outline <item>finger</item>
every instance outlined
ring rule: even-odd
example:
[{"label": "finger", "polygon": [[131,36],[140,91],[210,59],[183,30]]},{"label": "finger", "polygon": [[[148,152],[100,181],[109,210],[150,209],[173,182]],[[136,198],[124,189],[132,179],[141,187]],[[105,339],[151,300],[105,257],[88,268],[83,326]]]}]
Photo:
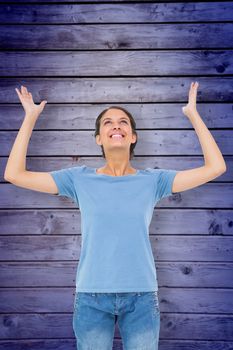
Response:
[{"label": "finger", "polygon": [[198,82],[195,82],[193,89],[195,94],[197,94],[198,84]]},{"label": "finger", "polygon": [[196,82],[192,82],[190,88],[190,93],[196,93],[197,91],[198,83]]},{"label": "finger", "polygon": [[21,84],[21,94],[24,95],[25,93],[24,85],[23,87]]},{"label": "finger", "polygon": [[19,96],[20,94],[20,93],[18,89],[19,88],[15,88],[16,91]]},{"label": "finger", "polygon": [[22,89],[21,89],[23,93],[23,94],[27,94],[28,92],[27,93],[27,88],[24,86],[22,86]]},{"label": "finger", "polygon": [[16,88],[15,89],[20,100],[21,100],[21,95],[20,91]]},{"label": "finger", "polygon": [[33,102],[33,98],[31,93],[29,93],[30,98],[31,96],[31,98]]}]

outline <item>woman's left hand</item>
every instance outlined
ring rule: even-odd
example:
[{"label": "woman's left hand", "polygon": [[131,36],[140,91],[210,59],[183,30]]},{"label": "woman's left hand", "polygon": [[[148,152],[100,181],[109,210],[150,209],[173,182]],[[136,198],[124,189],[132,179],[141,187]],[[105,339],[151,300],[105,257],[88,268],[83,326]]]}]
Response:
[{"label": "woman's left hand", "polygon": [[189,94],[189,98],[188,103],[187,105],[182,107],[182,112],[188,117],[189,117],[193,114],[192,113],[196,111],[196,101],[197,91],[199,84],[198,82],[192,82],[190,86]]}]

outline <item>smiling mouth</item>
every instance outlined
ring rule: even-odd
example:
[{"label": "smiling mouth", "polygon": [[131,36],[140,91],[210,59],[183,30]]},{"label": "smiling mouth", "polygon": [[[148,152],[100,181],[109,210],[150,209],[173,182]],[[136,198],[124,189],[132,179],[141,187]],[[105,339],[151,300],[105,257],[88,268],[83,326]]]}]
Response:
[{"label": "smiling mouth", "polygon": [[118,134],[110,136],[110,138],[119,139],[121,139],[125,137],[122,135],[116,135]]}]

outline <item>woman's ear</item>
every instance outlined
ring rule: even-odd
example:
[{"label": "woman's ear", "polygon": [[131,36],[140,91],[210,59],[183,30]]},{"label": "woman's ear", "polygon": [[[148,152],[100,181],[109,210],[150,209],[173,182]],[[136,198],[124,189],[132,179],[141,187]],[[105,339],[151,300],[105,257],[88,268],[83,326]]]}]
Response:
[{"label": "woman's ear", "polygon": [[100,134],[96,135],[96,143],[100,146],[101,146],[100,135],[98,135]]},{"label": "woman's ear", "polygon": [[135,143],[137,140],[137,135],[135,134],[133,134],[133,142],[131,143]]}]

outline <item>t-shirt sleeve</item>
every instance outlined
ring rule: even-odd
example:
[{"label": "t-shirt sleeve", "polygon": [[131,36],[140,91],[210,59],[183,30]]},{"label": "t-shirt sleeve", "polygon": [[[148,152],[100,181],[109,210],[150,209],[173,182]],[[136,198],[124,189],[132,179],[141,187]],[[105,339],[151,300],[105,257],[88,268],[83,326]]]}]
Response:
[{"label": "t-shirt sleeve", "polygon": [[77,201],[77,196],[74,184],[74,167],[69,167],[71,168],[67,168],[58,170],[51,171],[49,172],[53,178],[56,184],[58,189],[58,193],[54,195],[63,196],[73,199],[75,201]]},{"label": "t-shirt sleeve", "polygon": [[172,192],[172,187],[175,176],[178,172],[178,170],[168,169],[157,169],[158,173],[156,187],[156,196],[157,200],[159,200],[163,198],[171,195],[175,193]]},{"label": "t-shirt sleeve", "polygon": [[152,174],[154,178],[155,190],[155,198],[156,202],[163,198],[171,195],[175,193],[172,192],[172,187],[175,176],[178,172],[178,170],[168,169],[161,169],[147,168]]}]

